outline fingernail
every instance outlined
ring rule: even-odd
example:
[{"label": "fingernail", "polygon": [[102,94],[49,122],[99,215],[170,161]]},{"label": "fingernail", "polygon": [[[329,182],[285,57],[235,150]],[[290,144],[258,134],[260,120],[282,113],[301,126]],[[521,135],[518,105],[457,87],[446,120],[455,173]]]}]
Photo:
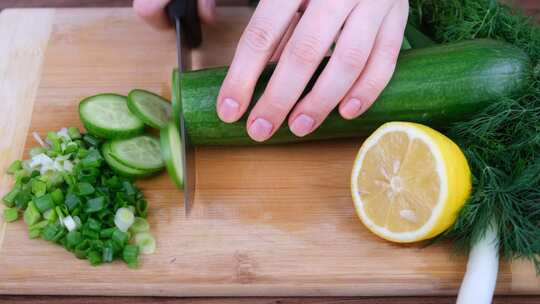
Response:
[{"label": "fingernail", "polygon": [[362,105],[361,101],[355,98],[352,98],[347,101],[343,107],[341,112],[344,117],[347,118],[353,118],[360,112]]},{"label": "fingernail", "polygon": [[271,134],[273,126],[270,122],[263,118],[256,118],[250,126],[248,130],[248,132],[251,138],[255,140],[260,142],[266,140]]},{"label": "fingernail", "polygon": [[236,121],[238,113],[240,107],[238,102],[230,98],[225,98],[219,108],[219,115],[222,120],[226,122],[232,122]]},{"label": "fingernail", "polygon": [[310,133],[312,130],[314,126],[315,122],[313,118],[309,116],[304,114],[301,114],[297,116],[297,117],[292,123],[290,127],[291,131],[296,135],[302,137]]}]

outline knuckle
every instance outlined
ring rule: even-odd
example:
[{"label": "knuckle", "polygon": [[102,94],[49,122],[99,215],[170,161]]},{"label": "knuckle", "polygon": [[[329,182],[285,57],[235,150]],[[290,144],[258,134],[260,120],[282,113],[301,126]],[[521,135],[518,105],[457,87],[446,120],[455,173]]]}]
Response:
[{"label": "knuckle", "polygon": [[244,41],[247,46],[251,49],[255,51],[263,52],[267,52],[271,51],[274,43],[274,35],[273,28],[269,21],[264,19],[256,18],[251,21],[250,25],[246,29],[244,36]]},{"label": "knuckle", "polygon": [[362,69],[365,64],[367,60],[368,56],[366,52],[361,48],[357,47],[350,47],[342,52],[341,54],[340,52],[340,58],[343,63],[347,66],[349,66],[356,69]]},{"label": "knuckle", "polygon": [[384,88],[384,82],[377,79],[371,78],[367,78],[364,83],[364,89],[362,93],[364,94],[366,98],[370,100],[370,101],[376,99],[377,97]]},{"label": "knuckle", "polygon": [[390,62],[394,62],[396,61],[399,54],[401,44],[397,42],[391,42],[381,45],[378,49],[378,53],[381,57]]},{"label": "knuckle", "polygon": [[313,35],[307,35],[292,42],[291,49],[291,57],[299,62],[306,64],[315,64],[319,61],[322,54],[322,44],[319,38]]}]

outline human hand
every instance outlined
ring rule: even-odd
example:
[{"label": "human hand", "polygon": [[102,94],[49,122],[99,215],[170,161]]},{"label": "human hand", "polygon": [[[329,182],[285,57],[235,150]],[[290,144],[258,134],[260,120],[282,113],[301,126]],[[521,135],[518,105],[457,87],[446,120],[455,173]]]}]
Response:
[{"label": "human hand", "polygon": [[[166,6],[171,0],[133,0],[133,8],[138,15],[149,24],[155,28],[162,29],[170,27],[171,25],[166,16],[165,9]],[[215,0],[198,0],[198,11],[200,19],[205,23],[213,23],[215,20]]]},{"label": "human hand", "polygon": [[[235,122],[244,114],[251,100],[255,85],[266,64],[275,52],[284,46],[277,66],[264,92],[249,115],[246,128],[249,136],[256,141],[264,141],[270,138],[283,122],[289,113],[288,124],[292,132],[298,136],[304,136],[314,131],[338,104],[341,116],[347,119],[356,118],[368,109],[386,86],[392,76],[401,45],[408,15],[408,0],[342,0],[338,1],[318,0],[307,1],[295,0],[261,0],[241,38],[232,63],[222,86],[217,102],[217,113],[224,122]],[[337,42],[329,62],[311,90],[302,100],[298,101],[308,82],[337,37]],[[297,11],[304,11],[298,23],[294,21]]]}]

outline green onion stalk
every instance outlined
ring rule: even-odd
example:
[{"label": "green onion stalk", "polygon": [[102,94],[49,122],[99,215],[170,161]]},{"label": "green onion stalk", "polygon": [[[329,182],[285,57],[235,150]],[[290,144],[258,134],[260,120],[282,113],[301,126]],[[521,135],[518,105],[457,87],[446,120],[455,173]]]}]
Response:
[{"label": "green onion stalk", "polygon": [[517,10],[493,0],[410,0],[411,12],[409,22],[440,43],[482,38],[490,38],[508,42],[524,50],[529,56],[533,65],[530,83],[520,94],[499,101],[481,111],[473,119],[453,124],[447,133],[462,149],[467,157],[473,174],[473,192],[452,227],[438,239],[452,239],[456,247],[470,253],[467,269],[458,297],[458,303],[491,303],[496,283],[499,255],[507,261],[518,258],[530,260],[540,275],[540,27]]}]

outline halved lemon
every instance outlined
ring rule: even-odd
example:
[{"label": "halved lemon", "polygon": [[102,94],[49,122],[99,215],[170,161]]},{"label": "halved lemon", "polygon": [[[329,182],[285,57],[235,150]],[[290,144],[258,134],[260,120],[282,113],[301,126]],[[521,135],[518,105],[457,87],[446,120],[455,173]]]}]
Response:
[{"label": "halved lemon", "polygon": [[375,234],[387,240],[404,243],[429,239],[448,229],[455,220],[460,209],[466,201],[471,192],[471,174],[466,158],[457,145],[444,135],[428,127],[419,124],[403,122],[391,122],[381,126],[364,142],[357,155],[351,177],[351,191],[357,213],[362,222]]}]

